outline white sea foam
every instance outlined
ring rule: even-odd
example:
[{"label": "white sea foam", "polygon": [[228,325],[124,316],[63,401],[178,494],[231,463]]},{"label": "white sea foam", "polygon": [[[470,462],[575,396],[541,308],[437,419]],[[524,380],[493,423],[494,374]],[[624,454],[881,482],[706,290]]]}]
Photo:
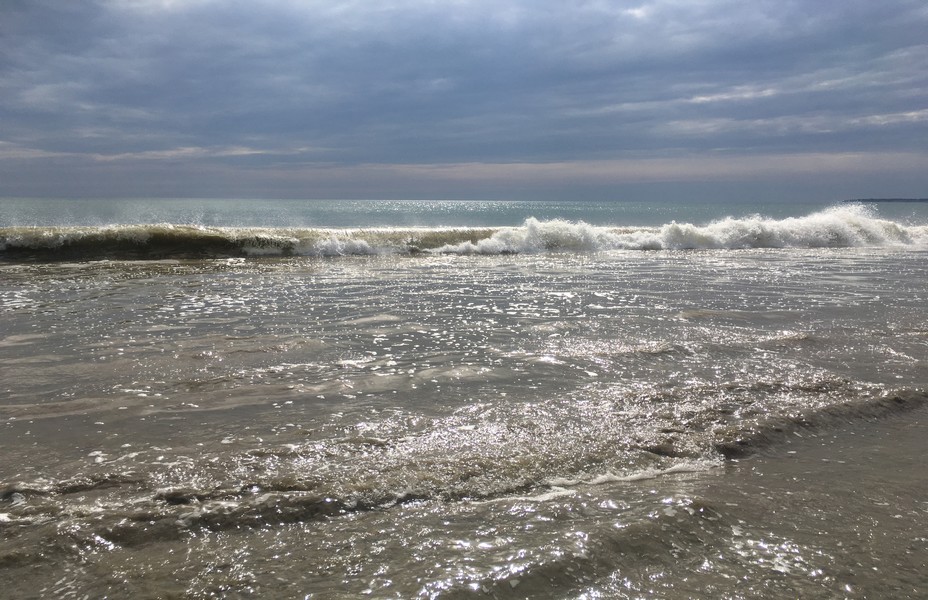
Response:
[{"label": "white sea foam", "polygon": [[575,223],[558,219],[547,221],[540,221],[534,218],[528,218],[522,227],[501,229],[488,238],[473,242],[467,241],[443,246],[435,251],[446,253],[477,254],[495,254],[552,251],[550,250],[588,252],[614,247],[615,233],[609,228],[597,227],[581,222]]},{"label": "white sea foam", "polygon": [[574,490],[556,486],[552,486],[551,489],[545,492],[530,496],[506,496],[484,500],[472,501],[476,504],[505,503],[517,501],[518,502],[528,502],[537,503],[546,502],[568,496],[574,496],[577,492]]},{"label": "white sea foam", "polygon": [[448,254],[498,254],[557,252],[591,252],[616,250],[744,249],[751,248],[831,248],[881,246],[928,246],[928,225],[906,225],[878,217],[862,205],[842,205],[801,217],[778,219],[756,216],[740,218],[729,217],[703,225],[673,222],[657,227],[609,227],[556,219],[543,221],[531,217],[518,227],[470,228],[387,228],[353,229],[212,227],[166,224],[113,225],[98,227],[13,227],[0,229],[0,254],[38,253],[60,258],[140,257],[159,258],[170,256],[281,256],[294,255],[322,257],[424,252]]},{"label": "white sea foam", "polygon": [[845,205],[804,216],[777,220],[758,216],[739,218],[730,217],[704,225],[672,222],[659,227],[625,228],[595,227],[582,222],[527,220],[522,227],[501,229],[485,240],[445,245],[435,251],[446,253],[476,254],[526,253],[552,251],[646,250],[780,248],[828,248],[928,244],[928,226],[907,226],[893,221],[877,218],[865,207],[858,205]]},{"label": "white sea foam", "polygon": [[366,239],[346,238],[340,238],[333,235],[325,239],[308,246],[301,246],[297,252],[302,255],[323,256],[327,257],[332,256],[369,255],[377,254],[377,252]]},{"label": "white sea foam", "polygon": [[719,459],[711,458],[685,460],[666,468],[650,468],[623,474],[618,474],[611,472],[607,472],[585,479],[553,478],[545,482],[554,489],[569,488],[583,484],[590,485],[602,485],[610,483],[615,483],[641,481],[653,479],[668,475],[686,473],[695,473],[708,471],[720,467]]}]

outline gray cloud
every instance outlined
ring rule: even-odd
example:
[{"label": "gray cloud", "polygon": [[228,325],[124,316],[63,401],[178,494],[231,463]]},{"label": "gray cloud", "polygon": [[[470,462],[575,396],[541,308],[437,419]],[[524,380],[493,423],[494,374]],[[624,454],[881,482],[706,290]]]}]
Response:
[{"label": "gray cloud", "polygon": [[[464,185],[478,193],[532,193],[537,170],[511,169],[524,179],[500,188],[450,176],[462,164],[573,165],[580,175],[591,165],[659,165],[673,182],[697,156],[715,158],[781,156],[898,153],[916,157],[928,154],[928,43],[928,10],[922,1],[715,1],[658,0],[641,2],[467,1],[399,0],[391,3],[276,0],[261,3],[202,0],[104,0],[76,3],[34,0],[5,2],[0,19],[0,194],[123,194],[150,195],[153,179],[166,195],[227,194],[228,181],[270,195],[317,195],[306,191],[326,168],[324,192],[338,196],[369,195],[366,182],[382,195],[444,195],[442,184]],[[705,169],[719,180],[750,176],[750,170]],[[595,177],[603,191],[628,179]],[[827,170],[838,173],[842,161],[831,161]],[[169,173],[175,187],[162,183]]]}]

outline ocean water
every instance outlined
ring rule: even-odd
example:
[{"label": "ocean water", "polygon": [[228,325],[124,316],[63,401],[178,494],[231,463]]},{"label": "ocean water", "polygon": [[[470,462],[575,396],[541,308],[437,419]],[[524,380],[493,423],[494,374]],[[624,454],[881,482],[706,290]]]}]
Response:
[{"label": "ocean water", "polygon": [[675,203],[160,200],[141,201],[0,199],[0,590],[14,598],[924,598],[928,589],[928,486],[923,465],[928,440],[928,204]]}]

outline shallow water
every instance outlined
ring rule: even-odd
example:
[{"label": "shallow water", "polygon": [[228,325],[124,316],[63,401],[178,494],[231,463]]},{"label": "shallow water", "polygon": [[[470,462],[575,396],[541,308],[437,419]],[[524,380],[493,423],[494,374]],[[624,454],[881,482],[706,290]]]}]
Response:
[{"label": "shallow water", "polygon": [[[411,597],[608,598],[920,597],[928,553],[923,469],[928,391],[928,250],[913,239],[824,247],[813,244],[644,251],[587,243],[604,232],[562,222],[542,222],[485,234],[495,245],[458,252],[377,252],[372,255],[124,260],[9,259],[0,264],[0,536],[0,585],[14,597],[289,598]],[[867,231],[923,226],[886,223],[852,211],[794,221],[744,220],[688,232],[720,241],[731,230],[798,231],[812,241],[850,219],[864,218]]]}]

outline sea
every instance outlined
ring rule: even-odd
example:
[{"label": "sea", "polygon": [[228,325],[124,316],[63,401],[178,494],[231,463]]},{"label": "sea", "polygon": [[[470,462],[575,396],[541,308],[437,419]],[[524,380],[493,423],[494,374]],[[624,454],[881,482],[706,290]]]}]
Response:
[{"label": "sea", "polygon": [[6,199],[0,209],[0,597],[81,599],[340,598],[460,599],[927,598],[928,587],[928,202],[578,201],[461,201],[190,199]]}]

